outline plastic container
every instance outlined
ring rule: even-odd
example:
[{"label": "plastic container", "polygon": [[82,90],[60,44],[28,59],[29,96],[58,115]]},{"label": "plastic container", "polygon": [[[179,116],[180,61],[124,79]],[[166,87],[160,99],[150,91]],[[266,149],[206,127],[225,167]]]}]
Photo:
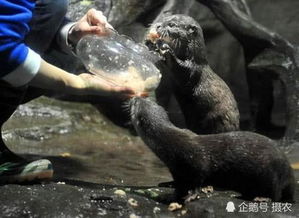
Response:
[{"label": "plastic container", "polygon": [[88,35],[83,37],[78,43],[76,47],[76,53],[83,63],[88,71],[114,83],[120,86],[125,86],[130,87],[137,92],[149,92],[154,90],[158,85],[160,81],[161,75],[154,63],[159,60],[159,56],[149,50],[146,46],[136,43],[127,37],[118,34],[113,32],[107,36]]}]

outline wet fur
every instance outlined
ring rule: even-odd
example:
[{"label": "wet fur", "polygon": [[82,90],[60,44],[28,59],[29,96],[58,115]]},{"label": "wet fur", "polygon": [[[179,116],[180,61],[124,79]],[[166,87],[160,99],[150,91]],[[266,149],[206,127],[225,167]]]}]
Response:
[{"label": "wet fur", "polygon": [[[146,44],[150,49],[159,51],[165,59],[157,65],[162,73],[162,79],[161,86],[168,83],[168,87],[159,87],[156,93],[158,102],[163,106],[165,106],[160,99],[164,99],[159,95],[164,92],[173,92],[179,104],[184,116],[187,128],[199,134],[207,134],[234,131],[239,129],[239,113],[237,104],[231,91],[222,79],[217,75],[213,71],[208,64],[203,35],[200,25],[191,17],[183,15],[172,15],[163,19],[161,23],[154,24],[151,28],[161,36],[155,43],[147,37]],[[171,80],[166,82],[162,80]]]},{"label": "wet fur", "polygon": [[244,198],[252,200],[256,197],[266,197],[270,198],[274,201],[293,201],[294,189],[295,182],[292,170],[288,161],[283,153],[275,148],[275,142],[268,138],[255,133],[238,131],[227,133],[204,135],[198,135],[186,129],[180,129],[176,127],[170,122],[165,110],[154,102],[147,99],[135,98],[130,101],[131,119],[133,124],[138,134],[152,151],[164,162],[169,169],[173,177],[178,198],[182,198],[191,190],[208,185],[240,192]]}]

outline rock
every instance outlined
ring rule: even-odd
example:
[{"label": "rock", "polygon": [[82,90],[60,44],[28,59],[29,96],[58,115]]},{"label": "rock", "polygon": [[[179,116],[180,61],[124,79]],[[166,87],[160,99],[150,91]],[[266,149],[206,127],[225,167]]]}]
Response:
[{"label": "rock", "polygon": [[[186,205],[187,212],[186,217],[196,217],[213,218],[211,217],[235,218],[260,217],[258,218],[266,217],[273,218],[277,218],[298,217],[298,205],[293,203],[290,207],[292,211],[289,211],[287,208],[284,213],[283,211],[279,212],[272,208],[276,203],[264,203],[264,204],[253,202],[243,201],[239,199],[229,199],[221,197],[213,197],[215,198],[202,199],[192,202]],[[233,202],[234,208],[231,212],[227,211],[227,202]],[[283,204],[284,207],[287,204]]]},{"label": "rock", "polygon": [[[232,36],[218,19],[213,15],[211,11],[199,3],[195,3],[191,11],[191,16],[195,17],[202,26],[206,40],[209,60],[215,72],[219,74],[228,84],[232,90],[237,100],[241,114],[241,118],[243,125],[247,126],[245,121],[249,119],[249,100],[247,83],[245,75],[244,60],[243,52],[238,41],[232,37]],[[296,27],[299,17],[297,10],[298,1],[294,0],[288,0],[284,1],[274,0],[275,1],[267,0],[262,1],[254,0],[247,0],[253,19],[268,28],[278,33],[292,43],[298,44],[299,39],[296,34],[298,30]],[[274,120],[276,125],[284,126],[285,122],[284,118],[281,119],[281,114],[286,114],[285,110],[284,97],[275,96],[274,103],[274,107],[278,107],[272,113],[272,120]],[[226,2],[239,3],[243,1],[237,0],[228,1]],[[275,90],[276,93],[282,92]],[[263,12],[267,10],[267,14]],[[275,135],[277,138],[277,132]]]},{"label": "rock", "polygon": [[[251,118],[253,123],[253,128],[265,134],[267,131],[275,129],[271,122],[271,116],[274,100],[273,85],[273,81],[278,80],[283,82],[286,93],[285,97],[287,104],[287,116],[286,132],[281,144],[288,145],[299,140],[299,108],[298,104],[299,98],[299,57],[299,50],[287,40],[278,34],[256,22],[248,11],[246,2],[238,0],[239,4],[235,4],[236,1],[213,0],[209,1],[201,0],[197,0],[206,5],[221,21],[225,26],[243,46],[244,51],[248,85],[249,85]],[[241,4],[245,7],[240,7]]]},{"label": "rock", "polygon": [[[24,186],[18,185],[6,185],[0,187],[1,193],[1,200],[0,213],[1,217],[21,217],[25,216],[34,217],[97,217],[103,215],[114,217],[123,216],[128,217],[133,213],[137,215],[143,214],[149,216],[157,203],[149,199],[145,199],[139,196],[129,195],[141,202],[140,205],[140,209],[135,207],[134,205],[127,204],[126,199],[113,195],[113,190],[109,189],[103,191],[101,186],[97,186],[96,188],[89,188],[76,186],[67,184],[62,186],[54,183],[49,184]],[[166,207],[162,205],[157,204],[164,209],[167,214]]]},{"label": "rock", "polygon": [[88,10],[92,8],[96,8],[98,10],[102,11],[105,16],[108,16],[112,6],[112,0],[70,0],[69,3],[68,11],[67,16],[68,17],[72,20],[75,21],[81,18]]},{"label": "rock", "polygon": [[160,212],[162,210],[158,207],[154,207],[153,210],[154,215],[155,214]]},{"label": "rock", "polygon": [[131,24],[137,20],[138,20],[139,16],[141,16],[145,14],[152,12],[151,11],[159,6],[164,4],[166,0],[147,0],[143,1],[135,0],[113,0],[112,3],[112,7],[110,11],[109,12],[108,21],[117,29],[121,27],[121,26],[125,26]]},{"label": "rock", "polygon": [[164,16],[167,16],[175,14],[189,14],[190,10],[194,3],[194,0],[183,0],[177,1],[179,0],[167,0],[165,4],[163,6],[157,17],[154,19],[153,23],[159,22]]},{"label": "rock", "polygon": [[114,194],[125,197],[126,196],[126,192],[120,189],[118,189],[114,191]]},{"label": "rock", "polygon": [[[199,199],[185,204],[183,209],[182,205],[175,203],[175,211],[172,212],[168,210],[168,204],[166,199],[162,202],[155,201],[149,198],[132,193],[128,193],[128,198],[138,202],[138,207],[134,204],[127,203],[127,198],[114,195],[114,190],[121,187],[106,186],[90,183],[84,183],[77,181],[65,181],[66,184],[62,185],[54,183],[30,185],[8,185],[0,186],[1,197],[0,200],[0,216],[4,218],[9,217],[102,217],[152,217],[156,216],[163,217],[175,217],[184,215],[184,217],[222,217],[226,218],[237,217],[298,217],[299,213],[299,204],[294,204],[288,205],[280,203],[269,202],[257,203],[251,202],[236,198],[230,198],[231,192],[216,191],[210,198],[203,196]],[[227,209],[228,202],[234,205],[234,212],[228,212]],[[174,190],[168,189],[167,193],[172,193]],[[281,212],[277,211],[281,208]],[[267,208],[266,212],[263,211]]]},{"label": "rock", "polygon": [[129,198],[128,201],[129,205],[131,205],[133,207],[138,207],[138,201],[137,201],[133,198]]},{"label": "rock", "polygon": [[168,207],[169,212],[170,211],[174,211],[178,210],[182,208],[182,205],[178,203],[174,202],[172,203],[170,203]]}]

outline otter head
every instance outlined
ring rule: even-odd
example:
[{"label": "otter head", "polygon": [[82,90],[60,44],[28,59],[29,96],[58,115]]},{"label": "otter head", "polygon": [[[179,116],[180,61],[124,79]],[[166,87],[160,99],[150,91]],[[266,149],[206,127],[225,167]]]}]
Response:
[{"label": "otter head", "polygon": [[200,26],[194,19],[189,16],[183,15],[172,15],[172,16],[163,17],[162,21],[155,24],[151,27],[149,32],[146,38],[145,43],[149,48],[149,49],[157,51],[163,56],[166,50],[170,49],[174,54],[178,58],[182,60],[193,60],[200,63],[202,62],[206,62],[206,54],[204,41],[203,34],[202,30]]},{"label": "otter head", "polygon": [[135,97],[130,100],[129,105],[130,108],[131,120],[136,130],[141,136],[145,134],[149,136],[151,132],[155,132],[160,126],[163,123],[168,123],[169,119],[165,110],[160,106],[154,102],[146,98],[139,97]]}]

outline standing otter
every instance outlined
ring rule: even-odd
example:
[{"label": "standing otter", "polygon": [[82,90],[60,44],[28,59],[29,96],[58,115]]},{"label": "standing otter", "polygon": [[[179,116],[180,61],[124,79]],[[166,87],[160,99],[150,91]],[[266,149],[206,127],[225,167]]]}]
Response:
[{"label": "standing otter", "polygon": [[181,198],[187,195],[188,191],[201,186],[212,185],[216,187],[239,191],[245,199],[252,199],[256,197],[266,197],[270,198],[274,201],[293,201],[294,189],[295,182],[292,170],[284,154],[275,148],[275,142],[268,138],[255,133],[238,131],[227,133],[204,135],[198,135],[186,129],[180,129],[176,127],[170,122],[165,110],[162,107],[151,101],[146,99],[135,97],[130,102],[131,120],[138,134],[155,154],[164,162],[169,169],[174,179],[174,185],[176,189],[177,197]]},{"label": "standing otter", "polygon": [[[171,78],[171,82],[174,94],[184,115],[187,128],[199,134],[207,134],[234,131],[239,129],[239,113],[237,104],[231,91],[222,79],[217,75],[213,71],[208,64],[202,30],[199,24],[193,18],[183,15],[172,15],[162,19],[162,21],[153,25],[148,34],[145,43],[150,49],[158,51],[164,58],[163,62],[158,64],[163,76],[161,84],[163,84],[163,79]],[[157,97],[159,104],[159,92]],[[157,90],[161,90],[160,86]]]}]

